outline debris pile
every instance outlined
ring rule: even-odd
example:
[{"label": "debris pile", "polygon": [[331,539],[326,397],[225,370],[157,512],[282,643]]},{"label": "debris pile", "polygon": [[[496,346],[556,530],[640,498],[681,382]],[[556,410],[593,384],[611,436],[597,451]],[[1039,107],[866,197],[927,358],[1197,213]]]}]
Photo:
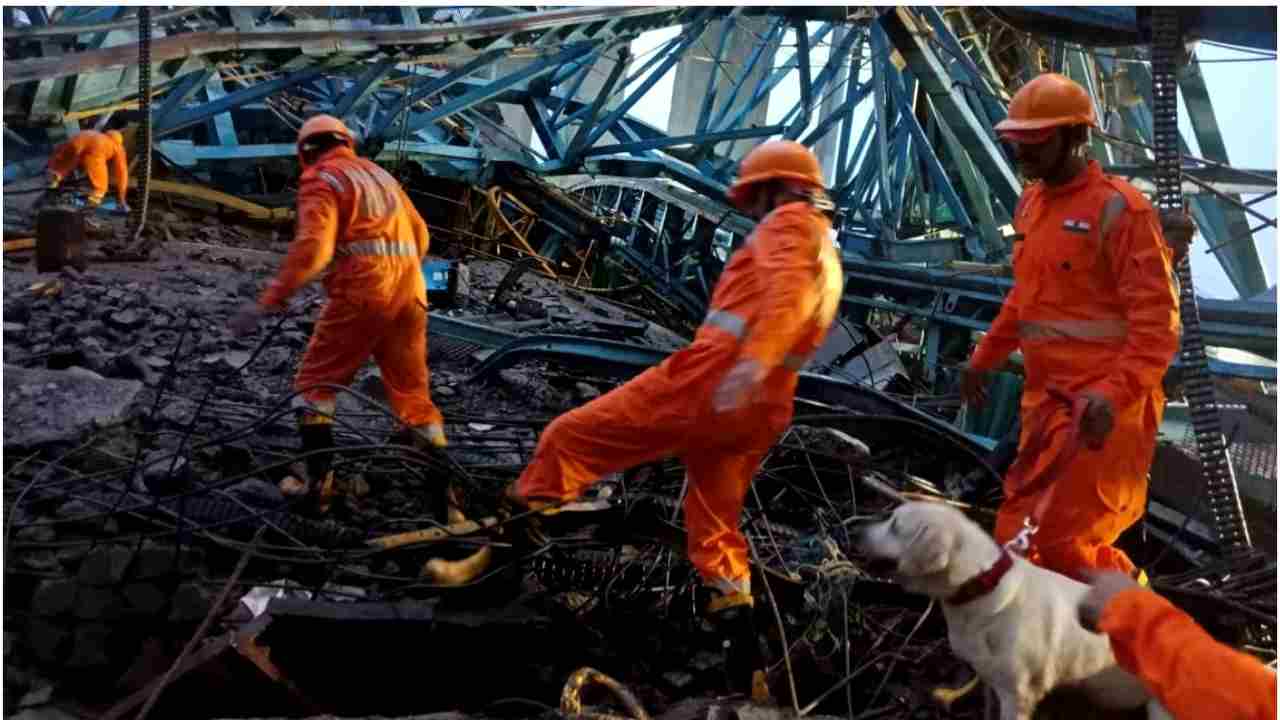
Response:
[{"label": "debris pile", "polygon": [[[369,363],[338,398],[336,488],[325,498],[283,492],[300,468],[290,382],[322,305],[319,287],[303,290],[286,314],[265,318],[255,333],[235,338],[226,323],[241,305],[254,299],[284,256],[286,227],[220,224],[180,207],[160,213],[148,262],[94,261],[88,270],[38,275],[23,254],[6,254],[4,298],[5,445],[6,713],[55,711],[81,717],[253,717],[332,713],[354,717],[451,711],[493,718],[555,716],[571,678],[595,678],[578,698],[588,712],[687,720],[725,716],[773,718],[781,709],[846,717],[978,717],[990,702],[980,692],[943,707],[930,689],[964,680],[965,668],[950,654],[941,610],[895,586],[850,551],[849,528],[907,497],[949,501],[989,525],[1000,493],[998,477],[972,443],[945,423],[902,401],[913,389],[894,345],[912,330],[897,318],[882,337],[849,331],[819,354],[830,377],[805,376],[793,426],[765,460],[746,501],[742,524],[751,544],[760,633],[768,648],[772,710],[726,694],[722,639],[703,617],[704,592],[685,558],[681,508],[686,476],[676,461],[656,462],[605,480],[585,507],[533,522],[512,513],[498,498],[534,451],[539,432],[555,415],[598,396],[687,341],[688,326],[625,293],[597,292],[533,262],[481,254],[455,241],[438,242],[456,280],[433,301],[429,345],[433,397],[445,413],[449,452],[428,457],[399,442],[377,369]],[[1254,557],[1194,565],[1137,531],[1123,542],[1165,590],[1226,640],[1274,649],[1274,561]],[[491,561],[474,580],[451,588],[432,582],[431,561],[470,559],[483,544],[493,547]],[[464,526],[448,510],[450,494],[473,524]],[[1078,708],[1041,715],[1094,714]],[[120,219],[101,220],[109,236]]]}]

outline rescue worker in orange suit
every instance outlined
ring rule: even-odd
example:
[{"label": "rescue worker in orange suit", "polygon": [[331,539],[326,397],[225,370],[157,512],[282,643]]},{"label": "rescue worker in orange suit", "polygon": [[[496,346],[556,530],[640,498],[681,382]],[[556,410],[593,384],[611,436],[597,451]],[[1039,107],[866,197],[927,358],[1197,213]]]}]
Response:
[{"label": "rescue worker in orange suit", "polygon": [[[282,311],[293,294],[332,264],[324,281],[328,298],[295,379],[304,453],[333,447],[332,423],[337,398],[333,385],[347,385],[371,354],[376,359],[391,407],[424,449],[446,447],[442,415],[430,398],[426,350],[427,315],[425,285],[420,266],[430,244],[427,226],[395,179],[375,163],[355,156],[353,135],[340,120],[323,114],[306,120],[298,134],[297,149],[301,165],[296,232],[280,272],[258,300],[240,311],[231,323],[238,334],[251,331],[262,314]],[[330,455],[323,453],[308,460],[309,484],[319,481],[332,484]]]},{"label": "rescue worker in orange suit", "polygon": [[[986,399],[985,378],[1019,348],[1023,352],[1025,379],[1021,405],[1022,425],[1018,456],[1004,479],[1005,500],[998,514],[995,535],[1002,544],[1014,538],[1047,494],[1053,492],[1031,540],[1030,559],[1045,567],[1081,579],[1090,571],[1119,571],[1146,580],[1127,555],[1112,545],[1122,532],[1137,522],[1145,511],[1148,472],[1165,403],[1162,380],[1179,346],[1180,316],[1172,275],[1172,252],[1162,234],[1160,218],[1147,199],[1127,182],[1104,174],[1098,163],[1084,156],[1090,127],[1096,127],[1094,107],[1085,89],[1060,74],[1044,74],[1021,87],[1011,102],[1008,118],[995,127],[1004,140],[1012,144],[1025,175],[1038,181],[1026,187],[1014,215],[1014,230],[1024,238],[1013,247],[1014,287],[963,372],[961,392],[965,401],[980,407]],[[1069,442],[1071,411],[1051,390],[1088,400],[1079,431],[1083,446],[1076,456],[1063,459],[1055,478],[1044,475]]]},{"label": "rescue worker in orange suit", "polygon": [[[48,162],[48,189],[54,190],[79,167],[88,178],[91,188],[87,203],[92,207],[98,206],[107,194],[110,175],[114,176],[117,201],[122,210],[127,211],[128,165],[122,135],[119,131],[111,130],[104,133],[90,130],[80,132],[67,141],[56,147]],[[108,163],[112,168],[109,176]]]},{"label": "rescue worker in orange suit", "polygon": [[1177,719],[1228,718],[1235,720],[1274,720],[1277,716],[1277,674],[1254,657],[1217,642],[1191,618],[1162,597],[1142,588],[1126,574],[1105,572],[1094,579],[1092,588],[1080,605],[1080,621],[1086,628],[1107,635],[1119,665],[1140,679],[1149,692]]},{"label": "rescue worker in orange suit", "polygon": [[686,468],[688,485],[684,502],[688,556],[712,595],[707,611],[730,625],[749,623],[752,598],[747,544],[738,527],[746,493],[760,461],[791,421],[798,370],[821,344],[837,313],[843,287],[842,268],[825,211],[831,210],[818,161],[805,146],[791,141],[772,141],[755,148],[740,163],[738,179],[728,192],[735,207],[759,221],[749,239],[729,260],[713,292],[708,313],[692,343],[624,385],[556,419],[543,432],[531,463],[507,493],[514,501],[537,511],[575,498],[604,475],[670,456],[680,457]]}]

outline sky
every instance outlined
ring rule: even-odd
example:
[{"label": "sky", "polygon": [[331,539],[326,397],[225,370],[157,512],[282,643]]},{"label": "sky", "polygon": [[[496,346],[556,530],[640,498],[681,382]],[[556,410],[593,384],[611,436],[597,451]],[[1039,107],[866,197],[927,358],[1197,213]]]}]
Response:
[{"label": "sky", "polygon": [[[1201,43],[1197,51],[1231,165],[1243,168],[1272,169],[1276,167],[1277,102],[1275,61],[1223,62],[1250,56],[1237,51]],[[1198,236],[1192,248],[1192,271],[1197,293],[1204,297],[1234,299],[1239,296],[1216,259],[1205,251],[1208,243]],[[631,111],[631,115],[660,129],[666,129],[676,73],[674,69],[662,78]],[[798,79],[794,73],[773,91],[769,103],[767,122],[772,123],[781,119],[799,100]],[[681,27],[670,27],[646,33],[632,42],[633,68],[638,70],[654,50],[680,33]],[[1269,284],[1275,284],[1277,276],[1277,241],[1275,228],[1267,228],[1254,236]],[[1200,154],[1184,108],[1180,111],[1180,123],[1183,134],[1195,154]],[[783,65],[793,53],[793,37],[788,35],[775,59],[775,65]],[[1274,197],[1256,204],[1255,208],[1268,218],[1276,215],[1276,201]],[[828,47],[815,47],[813,74],[817,74],[825,61]],[[863,103],[854,115],[859,126],[870,113],[870,103]],[[713,50],[694,45],[693,55],[711,55]]]}]

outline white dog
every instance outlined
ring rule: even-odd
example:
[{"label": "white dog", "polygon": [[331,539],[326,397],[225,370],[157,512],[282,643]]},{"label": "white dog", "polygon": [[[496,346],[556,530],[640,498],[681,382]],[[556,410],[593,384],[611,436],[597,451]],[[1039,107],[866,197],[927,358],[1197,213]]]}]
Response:
[{"label": "white dog", "polygon": [[[1058,686],[1078,686],[1101,707],[1118,710],[1138,708],[1151,699],[1139,680],[1117,666],[1107,637],[1087,631],[1078,620],[1078,607],[1089,586],[1006,553],[990,536],[956,509],[937,503],[912,502],[897,507],[888,520],[867,524],[858,529],[856,542],[863,553],[875,560],[894,563],[894,576],[907,590],[931,596],[942,604],[953,652],[973,666],[980,678],[994,690],[1000,702],[1002,720],[1028,720],[1043,697]],[[1167,718],[1163,708],[1151,700],[1147,714]]]}]

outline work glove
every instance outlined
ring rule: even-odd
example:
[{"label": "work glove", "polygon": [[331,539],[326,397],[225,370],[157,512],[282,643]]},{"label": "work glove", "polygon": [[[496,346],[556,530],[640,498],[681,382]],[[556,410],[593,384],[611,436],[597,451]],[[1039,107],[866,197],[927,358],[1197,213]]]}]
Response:
[{"label": "work glove", "polygon": [[1140,584],[1128,575],[1118,572],[1095,573],[1090,577],[1091,588],[1077,609],[1079,621],[1083,627],[1092,632],[1098,632],[1098,624],[1105,608],[1114,596],[1124,591],[1142,588]]},{"label": "work glove", "polygon": [[1089,401],[1081,421],[1080,436],[1086,447],[1092,450],[1097,450],[1101,448],[1114,428],[1114,408],[1109,400],[1100,394],[1087,392],[1082,395]]},{"label": "work glove", "polygon": [[741,358],[726,374],[713,394],[712,405],[714,411],[720,413],[735,410],[743,407],[759,398],[763,381],[767,373],[762,364],[751,358]]},{"label": "work glove", "polygon": [[982,408],[987,400],[986,382],[988,373],[966,366],[962,373],[960,393],[963,401],[976,409]]},{"label": "work glove", "polygon": [[256,329],[261,316],[264,314],[262,308],[256,303],[250,303],[243,306],[230,320],[229,326],[233,334],[238,337],[246,335],[252,332]]}]

